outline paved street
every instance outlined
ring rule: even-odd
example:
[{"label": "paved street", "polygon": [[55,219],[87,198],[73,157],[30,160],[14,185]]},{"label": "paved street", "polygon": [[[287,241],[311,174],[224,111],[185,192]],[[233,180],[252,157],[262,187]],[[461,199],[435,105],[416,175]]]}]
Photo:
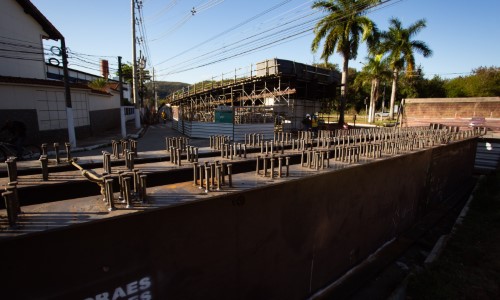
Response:
[{"label": "paved street", "polygon": [[[138,129],[134,128],[133,124],[127,124],[127,134],[138,137],[138,151],[141,152],[165,150],[165,137],[178,137],[183,135],[177,131],[172,129],[167,121],[167,124],[160,124],[152,125]],[[117,140],[121,139],[121,134],[117,131],[115,132],[110,132],[106,135],[103,135],[77,141],[77,148],[87,148],[92,150],[80,151],[73,156],[79,157],[102,155],[102,151],[112,152],[111,145],[111,140]],[[198,147],[209,147],[209,140],[207,139],[190,139],[190,145]]]}]

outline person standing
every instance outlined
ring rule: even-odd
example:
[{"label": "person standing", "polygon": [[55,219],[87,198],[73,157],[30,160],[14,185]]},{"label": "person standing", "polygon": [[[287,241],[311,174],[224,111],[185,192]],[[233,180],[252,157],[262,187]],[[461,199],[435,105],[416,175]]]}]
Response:
[{"label": "person standing", "polygon": [[313,135],[315,137],[317,136],[318,132],[319,121],[317,115],[315,115],[317,114],[313,115],[311,122],[312,126],[311,124]]},{"label": "person standing", "polygon": [[308,131],[310,130],[312,125],[311,116],[308,114],[306,114],[306,116],[303,120],[302,122],[304,126],[304,131]]}]

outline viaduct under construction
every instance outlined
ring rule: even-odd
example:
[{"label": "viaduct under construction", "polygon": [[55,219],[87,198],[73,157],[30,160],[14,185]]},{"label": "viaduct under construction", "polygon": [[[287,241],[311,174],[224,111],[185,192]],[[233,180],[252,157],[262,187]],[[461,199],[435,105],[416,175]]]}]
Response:
[{"label": "viaduct under construction", "polygon": [[172,109],[173,128],[190,137],[204,137],[215,134],[222,134],[231,136],[233,140],[242,140],[246,133],[259,131],[266,135],[270,135],[276,130],[293,131],[302,129],[301,121],[307,113],[312,114],[328,108],[331,101],[336,95],[337,88],[340,84],[340,74],[335,71],[282,59],[268,59],[250,67],[250,71],[243,75],[236,74],[231,78],[207,81],[193,85],[173,93],[168,100]]}]

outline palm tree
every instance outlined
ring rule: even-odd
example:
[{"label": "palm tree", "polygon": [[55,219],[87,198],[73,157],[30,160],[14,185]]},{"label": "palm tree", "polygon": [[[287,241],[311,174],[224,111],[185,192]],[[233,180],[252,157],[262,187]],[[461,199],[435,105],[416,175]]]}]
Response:
[{"label": "palm tree", "polygon": [[348,62],[352,59],[356,59],[358,48],[361,42],[365,41],[371,37],[376,30],[376,26],[370,19],[365,16],[365,10],[380,1],[376,0],[327,0],[323,1],[315,1],[312,7],[314,9],[320,9],[329,13],[317,23],[314,29],[315,36],[311,48],[313,52],[317,51],[323,38],[324,42],[321,58],[327,63],[330,56],[336,52],[340,54],[343,58],[341,89],[341,103],[339,111],[339,124],[344,124],[344,113],[347,96],[347,86]]},{"label": "palm tree", "polygon": [[368,117],[368,122],[373,124],[375,113],[375,106],[377,101],[379,97],[379,93],[380,81],[390,78],[391,72],[390,73],[387,59],[384,59],[382,54],[375,54],[377,55],[372,55],[367,58],[367,62],[364,66],[360,74],[357,79],[366,82],[370,82],[371,84],[370,101]]},{"label": "palm tree", "polygon": [[93,89],[102,91],[106,91],[106,89],[108,86],[108,80],[105,78],[96,78],[88,83],[88,86]]},{"label": "palm tree", "polygon": [[397,83],[400,71],[406,68],[406,76],[411,76],[415,70],[415,61],[414,52],[421,53],[424,57],[428,57],[432,55],[432,50],[427,46],[425,42],[417,40],[412,40],[412,38],[424,28],[426,27],[426,23],[425,19],[419,20],[407,28],[403,28],[400,20],[396,18],[392,18],[389,20],[390,24],[389,31],[381,33],[381,39],[380,48],[384,53],[388,53],[389,65],[393,72],[392,87],[390,105],[389,118],[394,119],[394,106],[397,88]]}]

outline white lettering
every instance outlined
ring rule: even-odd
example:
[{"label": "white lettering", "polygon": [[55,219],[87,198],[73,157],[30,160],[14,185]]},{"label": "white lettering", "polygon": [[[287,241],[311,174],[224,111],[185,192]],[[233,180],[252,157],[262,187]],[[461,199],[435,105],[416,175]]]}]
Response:
[{"label": "white lettering", "polygon": [[140,296],[140,300],[151,300],[152,298],[151,293],[150,295],[150,291],[147,291],[143,293]]},{"label": "white lettering", "polygon": [[123,297],[123,298],[127,296],[127,295],[124,290],[120,287],[119,287],[115,289],[112,300],[115,300]]},{"label": "white lettering", "polygon": [[96,295],[96,296],[95,300],[109,300],[109,293],[106,292],[101,294]]},{"label": "white lettering", "polygon": [[140,291],[145,290],[151,287],[151,282],[150,277],[145,277],[141,279],[140,278],[139,285],[139,289],[142,290]]},{"label": "white lettering", "polygon": [[[128,297],[128,300],[151,300],[152,298],[150,291],[148,289],[152,286],[151,278],[148,276],[142,278],[139,280],[133,281],[125,285],[119,286],[115,288],[111,299],[110,298],[110,293],[106,292],[96,295],[95,298],[91,297],[86,298],[83,300],[112,300],[124,299]],[[143,291],[146,291],[139,295],[133,295]]]},{"label": "white lettering", "polygon": [[139,282],[135,281],[130,283],[126,285],[127,289],[127,295],[129,295],[134,294],[138,292],[138,283]]}]

